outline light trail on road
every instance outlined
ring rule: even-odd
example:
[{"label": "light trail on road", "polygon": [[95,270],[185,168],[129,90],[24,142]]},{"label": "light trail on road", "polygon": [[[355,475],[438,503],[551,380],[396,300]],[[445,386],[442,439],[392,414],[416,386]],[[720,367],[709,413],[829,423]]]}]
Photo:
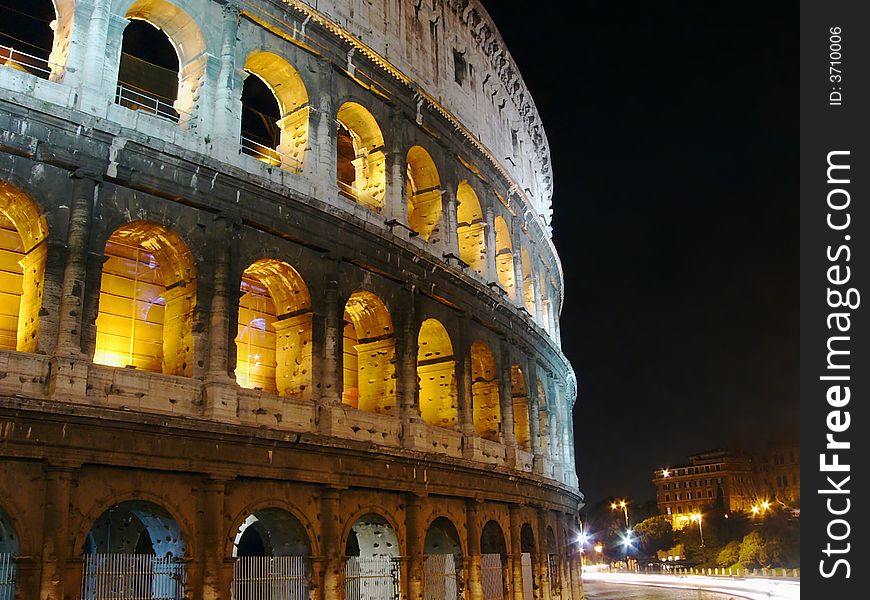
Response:
[{"label": "light trail on road", "polygon": [[[714,577],[690,575],[650,575],[630,573],[598,573],[583,573],[584,583],[601,582],[613,584],[667,588],[675,590],[701,590],[721,594],[727,597],[754,600],[798,600],[800,596],[800,581],[755,577],[749,578],[727,577]],[[603,598],[616,600],[613,596]]]}]

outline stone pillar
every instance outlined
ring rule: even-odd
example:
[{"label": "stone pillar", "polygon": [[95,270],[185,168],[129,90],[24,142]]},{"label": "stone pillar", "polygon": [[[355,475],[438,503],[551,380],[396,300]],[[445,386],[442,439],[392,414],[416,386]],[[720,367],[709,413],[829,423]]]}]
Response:
[{"label": "stone pillar", "polygon": [[543,461],[544,457],[542,448],[543,444],[541,437],[540,416],[540,399],[538,395],[537,372],[537,366],[533,357],[530,357],[527,363],[529,400],[530,447],[534,457],[534,469],[536,473],[543,473]]},{"label": "stone pillar", "polygon": [[509,507],[510,529],[510,541],[511,547],[510,551],[513,588],[513,596],[514,600],[525,600],[523,594],[522,554],[521,535],[521,529],[522,525],[521,514],[522,507],[512,503]]},{"label": "stone pillar", "polygon": [[76,3],[76,13],[74,23],[87,17],[87,28],[82,31],[84,39],[78,40],[84,46],[83,59],[80,66],[80,72],[77,78],[81,88],[77,96],[78,108],[102,116],[106,115],[109,103],[114,99],[114,88],[117,78],[123,31],[128,22],[124,17],[111,14],[111,0],[95,0],[89,15],[78,7],[85,8],[85,3]]},{"label": "stone pillar", "polygon": [[201,556],[197,557],[201,565],[201,590],[196,596],[205,600],[229,600],[232,563],[229,563],[229,578],[225,562],[225,555],[227,528],[225,521],[225,511],[226,479],[209,479],[203,482],[200,497]]},{"label": "stone pillar", "polygon": [[224,139],[229,148],[239,143],[240,119],[240,100],[242,89],[242,80],[235,66],[235,53],[239,21],[239,7],[232,3],[228,3],[222,7],[222,36],[219,74],[216,88],[213,125],[214,139]]},{"label": "stone pillar", "polygon": [[500,374],[499,377],[501,412],[502,428],[502,436],[504,445],[508,447],[508,456],[509,462],[515,461],[516,455],[516,443],[513,407],[513,392],[511,378],[511,365],[509,348],[507,344],[503,343],[500,348],[499,365]]},{"label": "stone pillar", "polygon": [[71,176],[73,180],[72,195],[70,202],[66,258],[60,302],[56,355],[83,357],[82,348],[82,322],[87,270],[87,263],[90,232],[96,187],[99,176],[78,168]]},{"label": "stone pillar", "polygon": [[497,254],[495,226],[494,221],[495,218],[493,209],[490,205],[485,208],[486,246],[486,267],[484,273],[485,279],[489,282],[494,282],[499,283],[496,268],[496,258]]},{"label": "stone pillar", "polygon": [[467,573],[467,587],[468,593],[467,600],[483,600],[483,594],[481,576],[481,532],[478,520],[478,511],[479,501],[470,498],[466,503],[466,524],[468,557],[466,557]]},{"label": "stone pillar", "polygon": [[327,280],[324,295],[324,303],[321,310],[322,318],[321,328],[318,334],[322,337],[318,344],[322,370],[320,374],[320,400],[325,405],[335,405],[341,403],[342,379],[340,374],[342,367],[343,317],[343,307],[340,302],[335,261],[328,261],[326,278]]},{"label": "stone pillar", "polygon": [[525,304],[524,281],[523,277],[522,256],[521,249],[525,239],[519,218],[513,217],[511,224],[511,231],[513,254],[515,293],[514,301],[517,307],[523,308]]},{"label": "stone pillar", "polygon": [[570,581],[570,576],[568,570],[569,544],[564,538],[564,534],[560,517],[556,522],[556,529],[555,533],[556,539],[557,568],[559,569],[559,588],[561,596],[560,600],[568,600],[571,598]]},{"label": "stone pillar", "polygon": [[79,591],[72,589],[65,589],[67,581],[66,572],[69,555],[69,515],[71,484],[75,470],[67,466],[49,465],[45,469],[45,491],[43,521],[43,536],[41,554],[40,600],[64,600]]},{"label": "stone pillar", "polygon": [[537,576],[540,582],[540,594],[541,600],[551,600],[552,594],[550,584],[548,557],[549,555],[547,535],[548,518],[548,510],[544,507],[536,507],[537,529],[537,544],[538,556],[537,563],[538,571]]},{"label": "stone pillar", "polygon": [[460,319],[454,349],[459,416],[460,430],[465,437],[472,437],[476,435],[473,418],[472,373],[471,355],[467,332],[470,323],[468,319]]},{"label": "stone pillar", "polygon": [[309,146],[312,150],[306,158],[305,173],[314,183],[314,197],[333,203],[338,196],[336,140],[336,113],[337,107],[333,106],[332,73],[331,66],[324,61],[318,63],[317,78],[319,89],[317,104],[310,113],[310,127],[314,134],[309,136]]},{"label": "stone pillar", "polygon": [[441,236],[444,253],[454,255],[458,260],[459,256],[458,225],[457,222],[457,202],[455,189],[451,188],[443,188],[442,182],[442,201],[443,205],[442,216],[442,221],[444,224],[444,230]]},{"label": "stone pillar", "polygon": [[334,488],[325,488],[320,495],[320,556],[315,559],[315,570],[321,586],[314,595],[314,600],[336,600],[344,597],[343,580],[342,576],[343,566],[341,559],[343,552],[343,545],[340,539],[341,524],[340,509],[341,491]]},{"label": "stone pillar", "polygon": [[214,264],[213,268],[212,295],[208,323],[208,365],[205,381],[205,416],[212,419],[231,422],[237,420],[238,405],[237,388],[229,373],[228,357],[230,340],[230,321],[235,322],[230,315],[231,305],[234,309],[237,303],[229,301],[230,291],[231,267],[230,263],[231,249],[235,242],[236,224],[228,217],[219,214],[216,218],[221,221],[214,228],[213,234]]},{"label": "stone pillar", "polygon": [[532,270],[531,277],[535,300],[535,314],[533,315],[536,321],[542,328],[546,328],[543,316],[543,304],[544,300],[542,291],[540,287],[540,278],[538,274],[541,272],[542,268],[538,261],[532,255]]},{"label": "stone pillar", "polygon": [[402,295],[406,297],[406,310],[401,317],[401,331],[400,336],[397,340],[398,359],[399,363],[397,371],[398,378],[397,389],[399,396],[400,415],[404,421],[420,421],[419,392],[417,377],[418,336],[419,330],[416,321],[416,301],[417,297],[413,286],[407,286]]},{"label": "stone pillar", "polygon": [[420,519],[420,508],[421,498],[414,494],[409,494],[406,499],[405,506],[405,531],[407,547],[408,564],[406,580],[408,600],[422,600],[424,591],[423,586],[423,544],[425,532],[421,530],[423,525]]},{"label": "stone pillar", "polygon": [[397,147],[385,153],[387,177],[387,184],[385,198],[385,205],[382,214],[386,220],[395,220],[407,227],[409,222],[408,217],[408,209],[405,191],[405,173],[406,165],[405,156]]}]

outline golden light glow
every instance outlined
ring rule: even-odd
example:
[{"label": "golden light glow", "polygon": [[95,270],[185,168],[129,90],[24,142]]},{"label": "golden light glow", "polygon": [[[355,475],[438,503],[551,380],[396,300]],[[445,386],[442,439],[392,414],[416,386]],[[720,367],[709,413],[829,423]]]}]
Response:
[{"label": "golden light glow", "polygon": [[498,215],[495,219],[496,245],[496,270],[499,282],[501,286],[511,298],[515,298],[515,275],[513,251],[512,243],[509,229],[504,218]]},{"label": "golden light glow", "polygon": [[529,450],[530,446],[530,432],[529,403],[524,374],[518,364],[512,364],[511,369],[512,398],[514,417],[514,432],[516,441],[519,446]]},{"label": "golden light glow", "polygon": [[529,254],[524,246],[521,250],[522,273],[523,281],[523,290],[524,304],[527,311],[532,317],[536,317],[536,300],[534,286],[534,279],[531,259]]},{"label": "golden light glow", "polygon": [[[390,316],[385,304],[374,294],[367,291],[357,291],[349,298],[345,307],[344,319],[346,324],[344,330],[344,380],[342,401],[361,410],[386,414],[396,414],[395,340]],[[349,370],[356,363],[355,379]]]},{"label": "golden light glow", "polygon": [[408,221],[410,228],[417,232],[423,240],[430,241],[434,234],[437,239],[438,227],[442,211],[442,201],[439,176],[435,164],[428,152],[420,146],[412,146],[408,152],[407,157],[406,190],[408,210]]},{"label": "golden light glow", "polygon": [[384,142],[381,130],[371,113],[361,105],[353,102],[347,102],[341,106],[337,114],[337,178],[340,190],[351,199],[376,212],[380,212],[384,206],[386,185],[386,164],[383,150]]},{"label": "golden light glow", "polygon": [[476,341],[471,345],[472,375],[472,393],[473,417],[475,428],[478,434],[485,438],[497,441],[499,437],[501,419],[499,383],[495,360],[488,346],[482,342]]},{"label": "golden light glow", "polygon": [[663,477],[669,477],[670,475],[670,473],[668,469],[666,467],[662,472]]},{"label": "golden light glow", "polygon": [[602,553],[603,551],[603,546],[599,543],[594,546],[595,553]]},{"label": "golden light glow", "polygon": [[468,265],[479,274],[484,275],[486,268],[486,237],[484,217],[477,195],[466,180],[459,184],[457,191],[457,233],[460,255],[460,259]]},{"label": "golden light glow", "polygon": [[427,319],[422,322],[418,337],[417,371],[421,416],[424,422],[440,427],[453,428],[457,425],[458,413],[458,406],[453,348],[448,333],[442,324],[436,319]]},{"label": "golden light glow", "polygon": [[104,253],[107,258],[102,270],[94,363],[112,366],[129,366],[149,371],[188,376],[192,373],[193,346],[192,325],[195,302],[195,267],[188,248],[175,233],[159,224],[145,221],[134,221],[118,228],[108,239]]},{"label": "golden light glow", "polygon": [[691,513],[690,518],[692,522],[701,522],[702,520],[702,514],[697,512],[693,512],[695,513]]}]

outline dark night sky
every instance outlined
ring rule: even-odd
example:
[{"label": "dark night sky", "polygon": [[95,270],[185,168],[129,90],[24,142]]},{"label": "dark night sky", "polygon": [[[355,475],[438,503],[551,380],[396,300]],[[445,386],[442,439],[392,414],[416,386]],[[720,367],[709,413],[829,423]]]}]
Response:
[{"label": "dark night sky", "polygon": [[683,461],[693,452],[778,438],[797,439],[798,416],[798,5],[794,2],[608,0],[527,2],[490,0],[485,3],[520,68],[542,116],[551,147],[555,182],[555,237],[565,272],[565,303],[561,319],[563,348],[577,372],[580,394],[575,410],[575,433],[581,486],[589,505],[611,494],[641,500],[654,497],[652,470]]}]

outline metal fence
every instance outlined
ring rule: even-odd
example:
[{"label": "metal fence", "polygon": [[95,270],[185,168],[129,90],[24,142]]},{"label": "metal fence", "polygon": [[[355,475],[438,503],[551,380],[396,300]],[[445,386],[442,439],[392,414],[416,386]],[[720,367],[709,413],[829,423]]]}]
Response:
[{"label": "metal fence", "polygon": [[398,600],[400,593],[400,568],[398,560],[392,557],[386,556],[384,557],[347,557],[345,565],[345,600]]},{"label": "metal fence", "polygon": [[375,208],[380,206],[381,202],[372,196],[356,189],[356,188],[341,181],[338,181],[339,189],[340,194],[358,203],[370,208]]},{"label": "metal fence", "polygon": [[300,556],[245,556],[237,559],[234,565],[232,592],[232,600],[308,600],[308,575],[310,571],[307,558]]},{"label": "metal fence", "polygon": [[30,73],[47,80],[51,74],[51,63],[46,59],[26,53],[9,46],[0,45],[0,66],[6,66],[21,71]]},{"label": "metal fence", "polygon": [[184,594],[185,574],[185,563],[171,556],[161,557],[142,554],[86,554],[83,558],[82,600],[181,600]]},{"label": "metal fence", "polygon": [[456,568],[456,562],[454,554],[445,554],[441,555],[426,555],[424,562],[424,600],[456,600],[460,598],[461,587],[459,574]]},{"label": "metal fence", "polygon": [[8,553],[2,553],[0,556],[0,600],[14,600],[15,594],[15,559],[13,555]]},{"label": "metal fence", "polygon": [[533,565],[531,555],[530,553],[522,553],[521,558],[523,596],[524,600],[534,600],[533,583]]},{"label": "metal fence", "polygon": [[116,90],[115,103],[121,106],[134,110],[141,110],[169,120],[174,122],[178,122],[181,114],[174,108],[173,104],[160,99],[144,90],[138,89],[131,85],[118,83]]},{"label": "metal fence", "polygon": [[556,554],[547,554],[548,568],[548,573],[551,592],[551,596],[561,596],[560,566],[560,562]]},{"label": "metal fence", "polygon": [[253,157],[269,165],[281,167],[293,173],[298,174],[302,172],[302,163],[296,159],[280,152],[244,135],[240,137],[240,152]]},{"label": "metal fence", "polygon": [[483,595],[483,600],[503,600],[504,596],[504,587],[502,557],[497,553],[481,555],[481,580]]}]

